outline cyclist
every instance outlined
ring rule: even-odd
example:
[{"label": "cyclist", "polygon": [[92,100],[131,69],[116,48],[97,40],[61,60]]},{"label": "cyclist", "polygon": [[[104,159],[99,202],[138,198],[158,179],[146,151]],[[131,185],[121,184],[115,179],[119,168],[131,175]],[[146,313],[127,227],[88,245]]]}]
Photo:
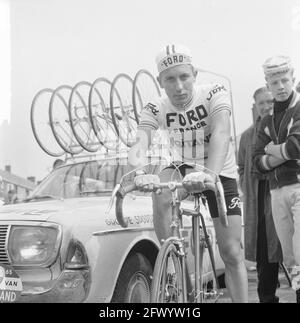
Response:
[{"label": "cyclist", "polygon": [[[135,183],[140,190],[147,191],[155,190],[157,194],[153,194],[153,217],[155,231],[159,240],[164,239],[170,236],[171,209],[171,193],[167,190],[159,191],[157,186],[160,182],[166,182],[175,177],[179,179],[184,177],[183,182],[185,189],[179,192],[180,199],[184,199],[187,195],[186,191],[190,192],[199,190],[203,191],[208,183],[215,182],[215,174],[219,174],[223,185],[228,212],[229,227],[224,227],[219,220],[216,200],[213,191],[204,191],[207,197],[210,213],[213,219],[221,257],[225,264],[225,280],[232,302],[246,302],[248,293],[247,280],[247,274],[241,248],[241,212],[236,180],[237,172],[233,147],[230,142],[230,121],[231,105],[228,91],[222,84],[206,85],[195,85],[197,71],[192,64],[192,59],[189,49],[179,44],[171,44],[163,48],[157,56],[156,61],[159,74],[157,80],[167,95],[147,104],[142,111],[135,144],[129,151],[129,161],[133,166],[142,168],[136,172]],[[142,167],[146,163],[146,152],[157,129],[161,129],[165,131],[169,140],[171,154],[174,162],[163,170],[158,176],[149,174]],[[196,171],[190,166],[183,164],[185,162],[192,162],[203,165],[212,170],[214,174]]]}]

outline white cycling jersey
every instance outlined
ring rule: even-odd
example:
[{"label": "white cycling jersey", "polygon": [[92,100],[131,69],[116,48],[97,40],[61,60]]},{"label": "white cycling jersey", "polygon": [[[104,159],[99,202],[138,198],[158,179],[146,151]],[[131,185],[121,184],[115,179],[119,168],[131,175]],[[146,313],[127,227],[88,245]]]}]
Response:
[{"label": "white cycling jersey", "polygon": [[[173,161],[194,162],[198,164],[206,165],[209,143],[211,135],[210,126],[210,121],[213,116],[220,111],[227,110],[231,112],[232,108],[228,90],[223,85],[217,84],[211,85],[198,85],[194,87],[194,92],[191,100],[182,108],[174,107],[167,96],[165,96],[147,104],[142,111],[138,128],[143,128],[148,127],[154,130],[160,129],[167,134],[168,143]],[[227,177],[233,178],[237,178],[237,170],[233,146],[230,143],[223,169],[220,174]]]}]

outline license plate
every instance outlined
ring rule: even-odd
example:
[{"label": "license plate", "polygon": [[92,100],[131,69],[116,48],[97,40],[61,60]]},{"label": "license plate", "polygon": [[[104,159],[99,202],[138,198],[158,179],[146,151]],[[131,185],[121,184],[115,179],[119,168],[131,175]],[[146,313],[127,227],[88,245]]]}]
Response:
[{"label": "license plate", "polygon": [[23,289],[22,282],[20,278],[12,267],[8,265],[2,264],[0,264],[0,303],[12,303],[18,301],[21,295]]}]

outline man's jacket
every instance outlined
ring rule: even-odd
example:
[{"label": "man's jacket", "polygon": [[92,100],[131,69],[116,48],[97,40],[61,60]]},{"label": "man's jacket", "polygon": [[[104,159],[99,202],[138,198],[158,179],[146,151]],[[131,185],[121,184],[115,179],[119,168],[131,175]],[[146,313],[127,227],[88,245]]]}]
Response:
[{"label": "man's jacket", "polygon": [[[261,120],[258,119],[254,126],[252,126],[245,131],[241,136],[238,154],[238,170],[240,177],[240,184],[243,194],[243,208],[244,230],[244,240],[245,258],[250,261],[256,261],[257,251],[257,238],[258,216],[258,208],[263,206],[258,204],[258,187],[260,179],[265,179],[265,175],[258,174],[252,166],[252,158],[253,148]],[[280,244],[276,232],[272,216],[270,194],[267,187],[266,194],[264,197],[263,210],[265,218],[266,235],[268,254],[268,262],[282,262],[282,253]]]},{"label": "man's jacket", "polygon": [[[261,173],[269,173],[270,190],[287,185],[294,184],[300,182],[300,96],[294,91],[291,102],[286,111],[280,123],[279,129],[277,134],[274,125],[274,115],[268,115],[263,118],[256,138],[253,155],[253,162],[257,170]],[[286,161],[282,164],[272,169],[269,168],[264,157],[265,153],[264,149],[271,141],[276,145],[280,144],[282,156]]]}]

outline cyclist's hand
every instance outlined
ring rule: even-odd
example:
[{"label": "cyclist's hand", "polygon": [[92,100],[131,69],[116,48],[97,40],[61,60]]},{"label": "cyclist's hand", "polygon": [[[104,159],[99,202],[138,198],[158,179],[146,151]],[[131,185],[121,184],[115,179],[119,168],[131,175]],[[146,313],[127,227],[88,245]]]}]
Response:
[{"label": "cyclist's hand", "polygon": [[156,175],[149,174],[145,174],[143,175],[139,175],[134,178],[134,182],[138,190],[146,192],[155,192],[158,194],[162,193],[161,192],[161,190],[159,187],[160,182],[160,178]]},{"label": "cyclist's hand", "polygon": [[201,192],[215,185],[214,179],[212,176],[206,173],[202,172],[194,172],[185,176],[182,183],[185,189],[189,192]]}]

